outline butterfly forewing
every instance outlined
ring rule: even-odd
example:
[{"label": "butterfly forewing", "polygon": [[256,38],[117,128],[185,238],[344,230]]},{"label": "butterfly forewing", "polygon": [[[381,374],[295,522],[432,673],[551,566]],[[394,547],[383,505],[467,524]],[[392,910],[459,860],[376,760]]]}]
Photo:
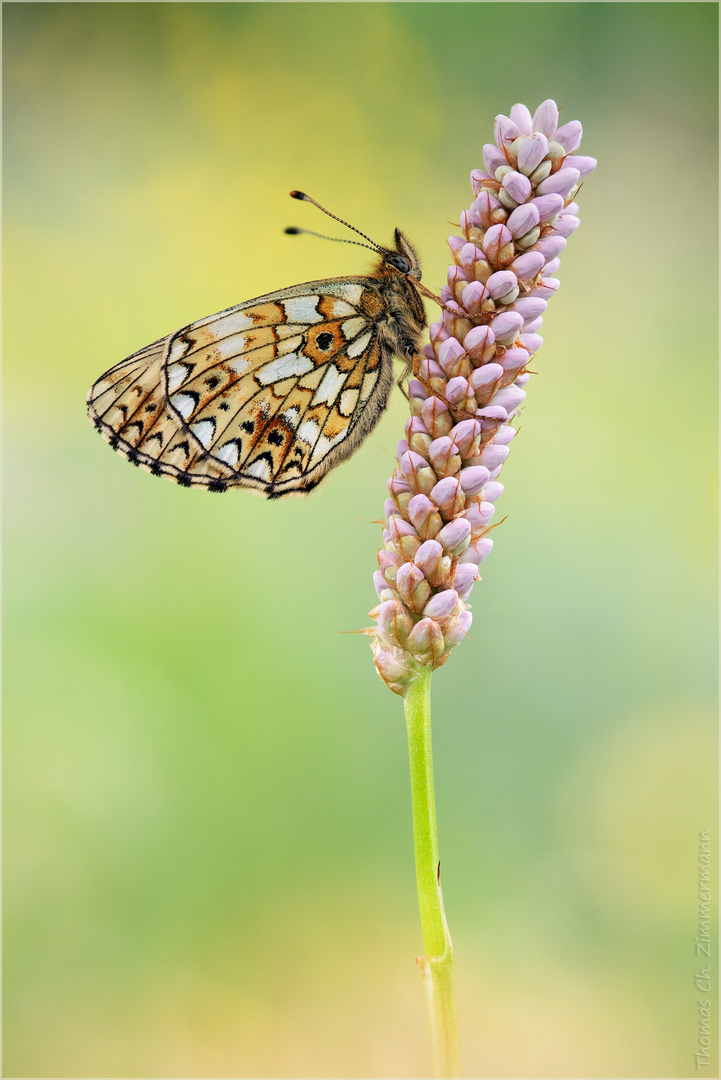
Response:
[{"label": "butterfly forewing", "polygon": [[270,496],[311,489],[332,466],[350,455],[379,419],[393,382],[392,351],[378,330],[388,311],[377,278],[357,277],[306,283],[252,300],[196,322],[129,357],[104,374],[93,386],[87,399],[92,420],[115,449],[137,465],[182,484],[216,490],[237,487],[259,488]]}]

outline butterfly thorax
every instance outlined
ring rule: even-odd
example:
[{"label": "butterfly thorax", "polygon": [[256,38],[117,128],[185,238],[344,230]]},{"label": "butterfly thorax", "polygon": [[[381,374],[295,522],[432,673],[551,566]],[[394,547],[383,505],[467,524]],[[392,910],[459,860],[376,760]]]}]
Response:
[{"label": "butterfly thorax", "polygon": [[403,359],[411,359],[420,349],[421,338],[427,322],[425,311],[419,292],[414,283],[421,278],[419,259],[415,250],[400,230],[396,229],[395,234],[396,251],[385,253],[376,268],[374,275],[379,283],[379,290],[386,305],[386,318],[379,323],[379,332],[393,352]]}]

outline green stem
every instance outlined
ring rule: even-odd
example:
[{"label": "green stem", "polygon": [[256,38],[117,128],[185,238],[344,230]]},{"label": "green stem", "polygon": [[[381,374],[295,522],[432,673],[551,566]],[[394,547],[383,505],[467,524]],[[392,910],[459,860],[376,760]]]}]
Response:
[{"label": "green stem", "polygon": [[432,669],[425,667],[409,687],[404,703],[408,736],[416,874],[423,942],[425,956],[418,958],[426,988],[434,1072],[436,1077],[462,1077],[462,1066],[454,981],[452,944],[445,917],[441,892],[432,759],[430,701],[430,682]]}]

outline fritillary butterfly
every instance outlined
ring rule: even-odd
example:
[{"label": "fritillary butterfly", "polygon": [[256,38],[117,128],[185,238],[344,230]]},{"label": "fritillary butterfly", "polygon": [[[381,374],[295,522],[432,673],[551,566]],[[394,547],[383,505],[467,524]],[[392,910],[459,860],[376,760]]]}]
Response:
[{"label": "fritillary butterfly", "polygon": [[[232,488],[253,488],[271,498],[311,491],[328,471],[351,455],[376,425],[386,407],[394,379],[393,356],[415,367],[426,318],[420,294],[420,269],[417,254],[402,232],[396,228],[394,250],[372,245],[381,257],[368,275],[307,282],[250,300],[193,323],[136,352],[106,372],[93,385],[88,396],[88,414],[102,436],[127,460],[155,475],[168,477],[181,485],[219,492]],[[296,191],[294,197],[314,201]]]}]

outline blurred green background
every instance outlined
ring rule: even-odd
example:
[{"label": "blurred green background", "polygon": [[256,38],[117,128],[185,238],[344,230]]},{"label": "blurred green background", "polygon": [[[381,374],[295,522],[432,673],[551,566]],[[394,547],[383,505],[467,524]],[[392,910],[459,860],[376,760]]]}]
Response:
[{"label": "blurred green background", "polygon": [[429,1069],[413,866],[403,706],[376,678],[366,638],[342,633],[367,626],[385,485],[406,411],[400,393],[369,442],[310,499],[268,503],[246,492],[219,497],[182,489],[129,466],[95,435],[85,418],[84,393],[101,372],[132,351],[193,319],[286,284],[364,270],[364,252],[281,233],[288,223],[327,229],[314,208],[288,201],[291,187],[304,189],[384,243],[400,225],[420,247],[429,286],[443,284],[449,224],[470,201],[468,178],[498,113],[552,96],[586,128],[582,151],[600,160],[580,195],[582,226],[567,247],[519,437],[504,472],[495,550],[474,593],[474,631],[434,680],[434,735],[445,902],[456,949],[459,1004],[468,1076],[691,1076],[698,1043],[698,832],[715,828],[715,242],[717,5],[692,3],[122,4],[5,4],[6,741],[5,1076],[419,1076]]}]

